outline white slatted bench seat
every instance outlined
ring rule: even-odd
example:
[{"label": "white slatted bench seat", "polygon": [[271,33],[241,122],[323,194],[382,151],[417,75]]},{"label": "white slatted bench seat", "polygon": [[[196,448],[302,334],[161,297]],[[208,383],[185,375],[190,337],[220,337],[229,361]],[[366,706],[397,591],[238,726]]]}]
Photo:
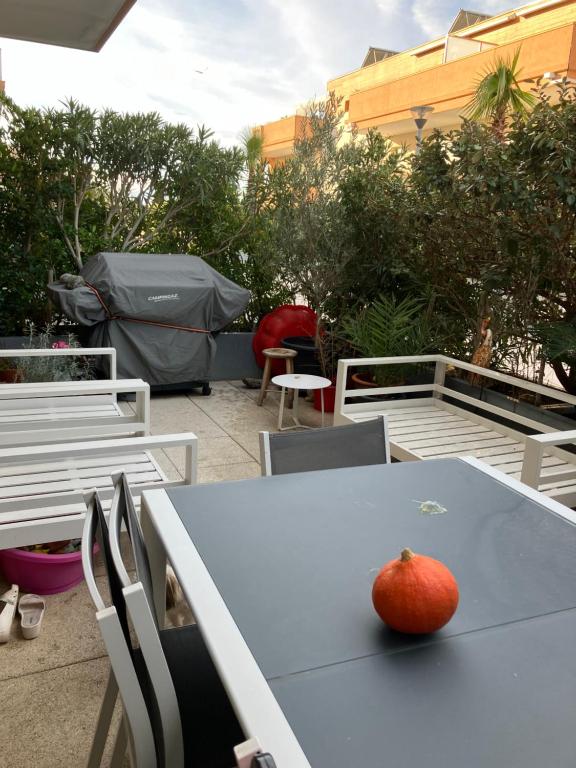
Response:
[{"label": "white slatted bench seat", "polygon": [[[125,438],[67,444],[0,449],[0,549],[71,538],[81,537],[85,511],[84,492],[96,488],[100,489],[107,509],[113,492],[112,473],[125,470],[138,504],[142,490],[195,483],[197,474],[197,438],[192,432],[183,434]],[[186,453],[184,480],[169,481],[150,451],[184,445]]]},{"label": "white slatted bench seat", "polygon": [[[392,457],[401,461],[463,456],[472,456],[570,506],[576,506],[576,455],[557,446],[576,443],[576,430],[560,430],[538,419],[538,409],[534,407],[529,416],[521,408],[516,412],[471,396],[446,386],[445,376],[447,367],[462,370],[567,404],[576,405],[576,397],[550,387],[542,386],[441,355],[428,355],[411,357],[348,359],[339,361],[334,419],[334,425],[367,420],[383,414],[387,416]],[[376,388],[371,390],[345,389],[350,368],[405,364],[434,364],[434,380],[429,383]],[[363,402],[368,394],[373,398],[410,393],[411,398]],[[513,427],[500,423],[495,416],[517,424],[531,431],[528,435]],[[478,409],[480,413],[467,410],[464,405]]]},{"label": "white slatted bench seat", "polygon": [[[0,384],[0,446],[52,443],[60,440],[71,441],[93,438],[105,438],[122,435],[145,435],[149,433],[150,408],[150,394],[149,385],[141,379],[115,379],[62,382]],[[122,413],[116,399],[119,393],[136,394],[135,413]]]}]

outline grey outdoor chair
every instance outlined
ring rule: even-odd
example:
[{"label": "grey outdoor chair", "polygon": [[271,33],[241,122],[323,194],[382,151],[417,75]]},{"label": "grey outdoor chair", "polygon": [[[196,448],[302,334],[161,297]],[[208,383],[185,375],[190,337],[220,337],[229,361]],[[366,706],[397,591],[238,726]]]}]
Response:
[{"label": "grey outdoor chair", "polygon": [[300,432],[280,433],[260,432],[261,475],[266,476],[307,471],[390,463],[390,453],[386,417],[382,415],[377,418],[367,421],[343,426],[323,428]]}]

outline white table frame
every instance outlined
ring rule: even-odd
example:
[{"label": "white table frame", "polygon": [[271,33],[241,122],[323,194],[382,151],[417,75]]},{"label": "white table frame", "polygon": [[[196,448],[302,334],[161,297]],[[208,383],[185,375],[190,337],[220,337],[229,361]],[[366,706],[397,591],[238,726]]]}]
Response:
[{"label": "white table frame", "polygon": [[[165,581],[166,563],[168,558],[178,578],[185,595],[202,631],[203,636],[247,738],[256,737],[264,749],[272,755],[278,768],[312,768],[258,665],[230,613],[170,499],[164,490],[155,490],[142,493],[142,520],[152,572],[156,611],[162,625],[165,617]],[[457,461],[463,461],[507,487],[576,525],[576,512],[531,488],[474,458],[460,457]]]},{"label": "white table frame", "polygon": [[[299,391],[307,390],[311,387],[300,387],[281,385],[281,393],[278,418],[278,431],[286,431],[294,429],[314,429],[315,427],[301,423],[298,416]],[[294,424],[289,426],[283,426],[286,389],[294,389],[294,395],[292,407],[292,417]],[[331,385],[329,383],[313,388],[320,390],[321,407],[321,426],[325,427],[324,389]],[[272,378],[272,383],[276,383],[275,379],[278,379],[288,375],[299,375],[297,374],[284,374]],[[306,374],[312,378],[323,379],[324,377],[313,376]]]}]

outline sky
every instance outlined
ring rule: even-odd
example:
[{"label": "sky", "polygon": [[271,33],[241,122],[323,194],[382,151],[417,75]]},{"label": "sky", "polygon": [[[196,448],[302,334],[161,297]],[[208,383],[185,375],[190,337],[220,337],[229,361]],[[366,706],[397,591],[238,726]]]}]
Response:
[{"label": "sky", "polygon": [[[101,51],[97,54],[0,38],[2,73],[8,95],[21,105],[52,106],[71,96],[95,108],[108,107],[121,111],[158,111],[166,121],[208,126],[225,146],[240,142],[241,130],[289,115],[309,99],[324,97],[328,80],[359,68],[370,45],[400,51],[445,34],[464,0],[354,0],[340,3],[329,0],[139,0]],[[472,0],[470,10],[492,14],[514,6],[513,0]]]}]

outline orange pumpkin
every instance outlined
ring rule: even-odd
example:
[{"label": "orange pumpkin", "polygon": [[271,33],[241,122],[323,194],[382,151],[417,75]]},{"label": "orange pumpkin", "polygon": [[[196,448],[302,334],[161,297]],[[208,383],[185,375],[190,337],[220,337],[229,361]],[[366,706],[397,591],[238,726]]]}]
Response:
[{"label": "orange pumpkin", "polygon": [[458,585],[452,573],[443,563],[427,556],[415,554],[409,549],[403,549],[400,558],[389,562],[381,569],[374,582],[372,592],[373,604],[379,616],[389,627],[400,632],[411,634],[422,634],[434,632],[444,626],[452,617],[456,610],[459,598]]}]

